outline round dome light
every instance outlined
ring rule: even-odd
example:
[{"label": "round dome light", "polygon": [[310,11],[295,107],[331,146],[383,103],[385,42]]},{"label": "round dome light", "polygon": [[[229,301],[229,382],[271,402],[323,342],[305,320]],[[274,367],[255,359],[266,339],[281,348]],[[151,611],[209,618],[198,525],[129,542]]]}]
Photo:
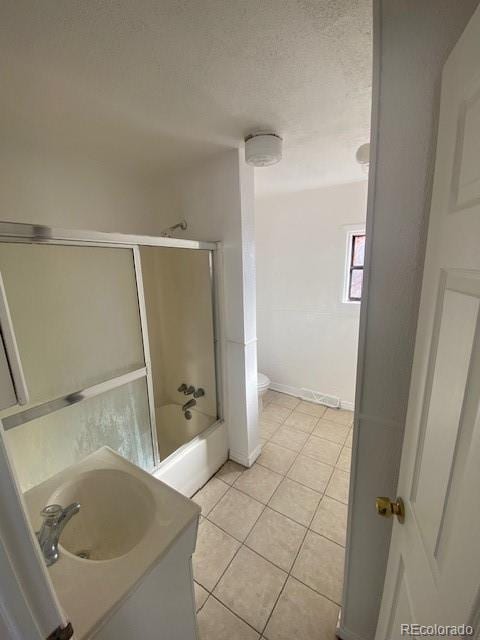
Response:
[{"label": "round dome light", "polygon": [[278,163],[282,157],[282,138],[276,134],[272,133],[259,133],[248,136],[245,140],[245,159],[248,164],[258,167],[263,167],[272,165]]},{"label": "round dome light", "polygon": [[365,143],[358,148],[356,152],[356,158],[357,162],[361,165],[368,165],[370,161],[370,143]]}]

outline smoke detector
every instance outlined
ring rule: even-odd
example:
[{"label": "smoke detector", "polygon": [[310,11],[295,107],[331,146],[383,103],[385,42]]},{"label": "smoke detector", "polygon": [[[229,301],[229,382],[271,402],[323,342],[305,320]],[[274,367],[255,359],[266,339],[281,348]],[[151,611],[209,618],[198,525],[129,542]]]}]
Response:
[{"label": "smoke detector", "polygon": [[274,133],[258,133],[249,135],[245,139],[245,159],[248,164],[258,167],[263,167],[272,165],[278,163],[282,157],[282,138],[278,135]]}]

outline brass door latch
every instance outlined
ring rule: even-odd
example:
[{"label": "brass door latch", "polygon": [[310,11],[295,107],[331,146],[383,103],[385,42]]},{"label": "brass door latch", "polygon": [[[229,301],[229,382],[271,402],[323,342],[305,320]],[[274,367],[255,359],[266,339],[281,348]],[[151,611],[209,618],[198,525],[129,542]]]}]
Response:
[{"label": "brass door latch", "polygon": [[394,502],[388,497],[377,497],[375,502],[376,506],[376,510],[379,515],[387,518],[396,515],[400,523],[403,523],[405,519],[405,509],[403,500],[398,496]]}]

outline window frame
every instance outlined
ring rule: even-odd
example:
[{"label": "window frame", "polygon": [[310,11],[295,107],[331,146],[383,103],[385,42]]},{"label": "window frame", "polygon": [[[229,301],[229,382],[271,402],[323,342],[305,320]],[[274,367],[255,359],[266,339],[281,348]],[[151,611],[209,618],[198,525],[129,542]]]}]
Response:
[{"label": "window frame", "polygon": [[350,298],[350,289],[352,272],[356,270],[361,270],[364,272],[365,265],[361,266],[353,266],[353,254],[354,244],[353,239],[357,236],[366,235],[365,225],[349,225],[346,229],[346,247],[345,256],[344,277],[342,303],[347,304],[360,305],[361,299]]}]

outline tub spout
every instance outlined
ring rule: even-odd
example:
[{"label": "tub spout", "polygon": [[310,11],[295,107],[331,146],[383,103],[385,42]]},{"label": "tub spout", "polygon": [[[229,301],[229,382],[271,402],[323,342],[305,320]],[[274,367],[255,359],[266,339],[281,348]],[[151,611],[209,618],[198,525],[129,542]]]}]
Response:
[{"label": "tub spout", "polygon": [[196,400],[192,398],[182,406],[182,411],[184,412],[197,405]]}]

